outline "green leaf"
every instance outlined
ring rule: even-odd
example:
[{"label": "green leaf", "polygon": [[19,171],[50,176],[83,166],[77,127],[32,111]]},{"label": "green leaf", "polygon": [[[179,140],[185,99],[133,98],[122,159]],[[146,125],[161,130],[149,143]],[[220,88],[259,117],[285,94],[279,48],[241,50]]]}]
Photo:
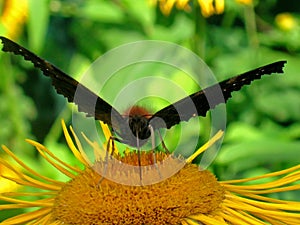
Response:
[{"label": "green leaf", "polygon": [[84,5],[79,10],[77,14],[77,16],[86,18],[87,19],[99,21],[104,22],[122,22],[124,19],[124,13],[120,7],[119,7],[111,1],[107,1],[89,0],[91,1],[86,1]]},{"label": "green leaf", "polygon": [[132,16],[143,25],[145,29],[149,29],[148,28],[153,26],[155,18],[155,7],[151,7],[148,2],[149,1],[143,0],[136,1],[128,0],[123,0],[122,2],[125,6],[126,4],[126,10],[127,8],[129,14]]},{"label": "green leaf", "polygon": [[287,88],[284,90],[278,90],[274,92],[267,95],[263,95],[263,97],[259,98],[256,99],[256,103],[257,109],[274,119],[281,122],[295,121],[299,121],[300,119],[300,97],[299,99],[300,90],[289,89]]},{"label": "green leaf", "polygon": [[29,3],[29,7],[28,34],[28,38],[30,49],[35,52],[38,53],[40,52],[45,42],[45,39],[48,26],[49,18],[49,1],[47,0],[40,0],[38,1],[34,0],[30,0]]},{"label": "green leaf", "polygon": [[155,39],[169,41],[177,43],[187,39],[191,37],[193,33],[193,23],[190,19],[183,15],[179,14],[175,19],[174,23],[170,26],[168,27],[160,25],[156,25],[150,37],[153,39]]}]

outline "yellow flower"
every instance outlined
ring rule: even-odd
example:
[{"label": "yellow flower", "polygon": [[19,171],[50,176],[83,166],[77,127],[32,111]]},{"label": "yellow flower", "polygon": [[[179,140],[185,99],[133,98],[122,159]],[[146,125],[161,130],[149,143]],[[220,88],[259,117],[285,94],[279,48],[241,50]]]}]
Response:
[{"label": "yellow flower", "polygon": [[[158,4],[161,10],[165,15],[169,15],[172,9],[172,8],[176,6],[176,8],[181,10],[190,11],[191,7],[189,4],[190,0],[151,0],[151,5],[159,3]],[[224,9],[224,0],[198,0],[198,4],[200,5],[202,16],[207,17],[211,16],[215,14],[219,14],[223,13]]]},{"label": "yellow flower", "polygon": [[[186,161],[187,163],[178,173],[159,183],[143,186],[132,186],[116,183],[100,176],[90,165],[79,140],[71,128],[72,138],[64,123],[62,123],[64,134],[68,145],[76,158],[86,167],[83,171],[62,161],[44,146],[32,140],[26,140],[35,147],[43,157],[59,171],[70,178],[69,182],[56,181],[33,170],[27,166],[5,146],[1,146],[6,154],[13,158],[20,167],[26,170],[26,175],[5,160],[1,160],[1,164],[15,174],[13,177],[5,176],[5,178],[24,186],[34,187],[38,191],[30,193],[14,192],[0,194],[0,200],[10,203],[0,205],[0,210],[31,208],[39,208],[5,220],[0,224],[4,225],[13,224],[54,224],[59,225],[76,224],[80,225],[97,224],[200,224],[209,224],[213,225],[224,224],[300,224],[300,203],[269,198],[264,196],[265,194],[300,189],[300,184],[295,184],[300,178],[300,165],[281,171],[250,179],[237,180],[218,182],[213,174],[207,171],[199,170],[196,165],[191,164],[192,159],[205,150],[223,135],[221,131]],[[118,158],[124,162],[136,165],[137,155],[132,152]],[[260,179],[272,177],[274,181],[268,183],[245,185],[246,182]],[[141,157],[143,166],[149,163],[149,153],[143,153]],[[122,173],[117,167],[107,168],[107,173]],[[162,153],[156,153],[158,162],[162,162],[166,154]],[[101,147],[85,138],[96,152]],[[110,135],[108,128],[102,124],[106,138]],[[176,162],[176,156],[169,160]],[[29,200],[30,196],[39,199]],[[274,180],[276,176],[281,176],[281,178]],[[99,155],[100,161],[103,156]],[[27,197],[21,200],[20,197]]]},{"label": "yellow flower", "polygon": [[[14,182],[11,180],[4,178],[6,177],[10,177],[14,176],[14,172],[13,174],[7,167],[1,165],[1,162],[0,164],[0,193],[2,193],[10,191],[14,191],[14,190],[18,189],[19,185],[18,185]],[[0,158],[0,163],[3,159]]]},{"label": "yellow flower", "polygon": [[253,4],[253,0],[236,0],[237,3],[247,5],[252,5]]},{"label": "yellow flower", "polygon": [[289,31],[293,29],[297,26],[297,23],[294,17],[289,13],[281,13],[276,16],[275,21],[278,27],[283,30],[288,31]]},{"label": "yellow flower", "polygon": [[28,14],[28,0],[6,0],[3,5],[4,5],[2,16],[0,17],[0,21],[6,30],[6,36],[13,39],[20,33],[21,28],[25,22],[27,18]]}]

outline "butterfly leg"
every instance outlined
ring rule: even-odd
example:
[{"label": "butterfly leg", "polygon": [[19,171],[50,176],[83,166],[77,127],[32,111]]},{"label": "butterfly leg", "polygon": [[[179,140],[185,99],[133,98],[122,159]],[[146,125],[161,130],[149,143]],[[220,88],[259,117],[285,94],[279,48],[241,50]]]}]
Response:
[{"label": "butterfly leg", "polygon": [[149,127],[151,135],[150,134],[151,138],[151,141],[152,147],[151,151],[153,156],[153,164],[157,165],[156,164],[157,162],[155,152],[155,139],[154,130],[152,126],[150,124]]},{"label": "butterfly leg", "polygon": [[138,158],[139,174],[140,178],[141,186],[142,184],[142,174],[141,159],[141,152],[139,140],[138,131],[136,133],[137,140],[137,144]]},{"label": "butterfly leg", "polygon": [[153,156],[153,163],[157,170],[160,178],[162,178],[162,176],[159,170],[157,163],[155,152],[155,135],[153,127],[150,124],[149,127],[151,135],[151,141],[152,147],[151,151]]},{"label": "butterfly leg", "polygon": [[[102,176],[98,182],[97,186],[99,186],[102,181],[105,177],[105,175],[107,171],[108,163],[108,159],[109,161],[108,157],[110,154],[110,157],[111,161],[115,150],[115,145],[114,141],[117,140],[114,136],[110,136],[110,138],[108,140],[106,151],[106,153],[104,161],[104,169],[102,175]],[[111,149],[111,153],[109,153],[110,149],[110,143],[112,147]],[[113,168],[113,163],[112,166]]]},{"label": "butterfly leg", "polygon": [[160,130],[158,130],[159,135],[162,145],[163,148],[167,154],[171,154],[167,147],[166,146],[163,140]]}]

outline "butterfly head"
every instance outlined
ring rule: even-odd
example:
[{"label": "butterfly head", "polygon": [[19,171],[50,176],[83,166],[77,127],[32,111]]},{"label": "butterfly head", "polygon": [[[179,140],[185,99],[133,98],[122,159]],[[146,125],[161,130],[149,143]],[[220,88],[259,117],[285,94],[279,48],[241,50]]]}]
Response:
[{"label": "butterfly head", "polygon": [[124,120],[124,124],[121,127],[120,133],[119,134],[123,140],[121,141],[124,143],[128,144],[132,146],[137,146],[137,142],[141,146],[145,143],[146,143],[148,139],[151,135],[151,132],[149,126],[149,120],[152,116],[143,108],[138,106],[134,106],[127,110],[126,110],[123,116]]},{"label": "butterfly head", "polygon": [[138,106],[134,106],[129,109],[126,112],[128,120],[128,124],[131,131],[134,136],[139,138],[140,139],[147,139],[150,137],[149,122],[149,118],[151,117],[149,113],[145,108]]},{"label": "butterfly head", "polygon": [[142,140],[147,139],[149,138],[151,134],[150,132],[149,125],[149,121],[146,117],[139,115],[130,115],[128,118],[128,124],[131,131],[134,136]]}]

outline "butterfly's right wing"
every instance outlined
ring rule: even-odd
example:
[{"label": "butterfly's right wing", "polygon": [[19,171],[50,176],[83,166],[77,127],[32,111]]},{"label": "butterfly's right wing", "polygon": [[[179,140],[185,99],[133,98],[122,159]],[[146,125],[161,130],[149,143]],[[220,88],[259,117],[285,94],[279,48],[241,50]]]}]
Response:
[{"label": "butterfly's right wing", "polygon": [[233,77],[216,84],[197,92],[170,105],[162,109],[153,115],[153,117],[149,120],[154,129],[162,128],[164,127],[169,128],[183,121],[188,121],[190,118],[198,116],[205,116],[208,111],[216,106],[221,103],[226,103],[231,96],[232,92],[240,90],[244,85],[249,85],[253,80],[260,79],[262,75],[276,73],[283,73],[283,68],[286,61],[279,61],[258,68],[239,75]]},{"label": "butterfly's right wing", "polygon": [[25,48],[10,40],[4,37],[0,36],[3,44],[3,52],[11,52],[17,55],[23,56],[25,60],[31,61],[35,67],[41,70],[43,74],[51,78],[52,84],[55,88],[58,94],[60,94],[67,98],[69,102],[74,102],[78,107],[78,111],[86,113],[88,117],[93,117],[97,120],[100,120],[109,125],[112,126],[112,122],[115,121],[119,123],[123,121],[123,117],[108,103],[101,98],[86,87],[50,63],[44,60]]}]

